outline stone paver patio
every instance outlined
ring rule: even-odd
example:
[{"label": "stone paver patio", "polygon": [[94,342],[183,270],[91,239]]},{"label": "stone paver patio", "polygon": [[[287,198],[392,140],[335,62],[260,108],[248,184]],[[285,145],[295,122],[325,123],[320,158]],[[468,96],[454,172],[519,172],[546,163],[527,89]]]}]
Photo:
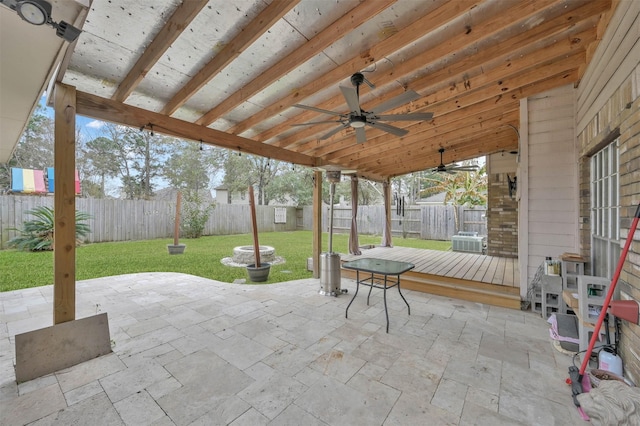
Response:
[{"label": "stone paver patio", "polygon": [[337,298],[318,295],[319,281],[311,279],[267,285],[229,284],[177,273],[145,273],[77,282],[77,319],[105,311],[109,316],[113,353],[38,379],[16,385],[13,364],[15,360],[14,335],[52,324],[52,286],[0,293],[0,425],[70,425],[349,425],[559,425],[584,424],[573,405],[569,388],[564,382],[571,359],[551,348],[547,323],[537,314],[493,307],[406,290],[402,291],[411,306],[411,316],[395,290],[388,291],[390,329],[387,335],[381,290],[373,290],[370,307],[366,305],[366,295],[358,294],[345,320],[344,311],[355,289],[355,282],[343,279],[342,287],[350,292]]}]

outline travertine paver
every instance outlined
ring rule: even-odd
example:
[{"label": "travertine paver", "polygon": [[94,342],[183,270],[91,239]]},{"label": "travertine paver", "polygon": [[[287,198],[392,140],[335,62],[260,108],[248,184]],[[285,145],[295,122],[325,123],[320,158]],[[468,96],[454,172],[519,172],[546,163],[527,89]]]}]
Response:
[{"label": "travertine paver", "polygon": [[144,273],[77,282],[77,318],[107,311],[113,343],[113,353],[17,386],[13,368],[14,334],[51,324],[52,287],[0,293],[0,425],[57,425],[80,424],[103,425],[328,425],[412,425],[416,424],[497,425],[584,424],[573,406],[569,390],[564,382],[570,358],[551,348],[546,322],[536,314],[494,307],[405,290],[412,316],[396,293],[388,293],[390,329],[387,335],[381,293],[374,291],[368,307],[365,295],[358,295],[346,319],[343,314],[355,288],[353,281],[343,280],[342,286],[351,292],[337,298],[318,295],[319,281],[311,279],[270,285],[228,284],[177,273]]}]

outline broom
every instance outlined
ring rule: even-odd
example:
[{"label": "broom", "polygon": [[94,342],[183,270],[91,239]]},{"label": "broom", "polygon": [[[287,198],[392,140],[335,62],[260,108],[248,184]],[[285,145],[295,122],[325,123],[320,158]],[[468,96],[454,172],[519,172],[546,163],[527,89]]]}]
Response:
[{"label": "broom", "polygon": [[600,314],[594,327],[594,331],[592,335],[587,349],[579,371],[575,365],[569,367],[569,375],[571,382],[574,404],[579,407],[580,405],[576,395],[583,393],[582,380],[592,352],[599,334],[600,329],[605,318],[612,298],[627,255],[635,233],[640,216],[640,202],[630,227],[628,235],[619,260]]}]

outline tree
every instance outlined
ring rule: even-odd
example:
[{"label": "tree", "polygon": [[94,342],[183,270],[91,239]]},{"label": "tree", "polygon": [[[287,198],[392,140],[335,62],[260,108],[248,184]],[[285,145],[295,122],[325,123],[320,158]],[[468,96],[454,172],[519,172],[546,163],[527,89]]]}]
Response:
[{"label": "tree", "polygon": [[104,136],[100,136],[88,142],[82,147],[81,151],[85,166],[87,170],[83,174],[83,193],[99,198],[106,196],[106,179],[115,177],[118,173],[117,158],[115,152],[115,145],[112,140]]},{"label": "tree", "polygon": [[266,158],[252,155],[238,155],[229,151],[226,155],[224,161],[224,169],[225,175],[223,180],[223,184],[229,192],[229,197],[234,192],[244,193],[249,185],[255,185],[257,189],[257,203],[260,205],[268,205],[270,201],[276,199],[271,190],[271,185],[277,175],[283,171],[284,163]]},{"label": "tree", "polygon": [[0,165],[0,189],[4,188],[9,189],[11,180],[11,168],[14,167],[43,170],[47,167],[52,167],[54,159],[54,120],[45,114],[45,109],[42,105],[38,104],[27,125],[10,160],[6,163]]},{"label": "tree", "polygon": [[250,182],[248,171],[251,166],[247,155],[243,156],[231,151],[225,151],[223,155],[223,166],[224,176],[222,184],[228,191],[228,201],[230,204],[232,192],[243,194],[245,193]]},{"label": "tree", "polygon": [[313,170],[306,168],[301,168],[295,169],[293,168],[283,171],[273,179],[270,185],[270,192],[274,200],[279,203],[285,203],[289,200],[298,206],[310,205],[313,201]]},{"label": "tree", "polygon": [[[486,206],[487,198],[487,184],[488,184],[485,165],[478,170],[473,172],[459,172],[451,174],[445,173],[433,173],[423,179],[434,185],[423,191],[426,195],[431,195],[444,192],[445,194],[444,204],[451,204],[457,207],[466,205],[477,206]],[[457,230],[458,224],[458,220],[457,209],[454,209],[455,222]]]},{"label": "tree", "polygon": [[251,165],[251,169],[249,174],[251,183],[256,185],[258,190],[257,199],[259,205],[268,205],[273,198],[273,194],[271,192],[271,184],[282,168],[280,161],[271,160],[267,158],[256,156],[247,156]]},{"label": "tree", "polygon": [[134,154],[132,161],[132,169],[136,172],[124,181],[130,193],[136,194],[136,198],[150,199],[154,194],[154,179],[159,177],[163,168],[164,156],[167,152],[167,144],[173,139],[166,137],[157,135],[152,131],[140,131],[128,128],[125,134],[125,139]]},{"label": "tree", "polygon": [[175,140],[172,144],[172,154],[167,161],[163,169],[164,176],[169,182],[170,186],[181,191],[187,200],[201,195],[202,191],[210,189],[210,176],[215,169],[217,169],[220,162],[221,154],[220,149],[214,148],[201,149],[196,143],[180,140]]},{"label": "tree", "polygon": [[106,123],[102,128],[103,136],[95,139],[86,145],[86,155],[97,169],[104,177],[115,176],[119,177],[122,185],[122,189],[127,199],[148,199],[153,196],[154,180],[161,177],[161,171],[163,167],[167,150],[167,142],[170,138],[157,135],[147,130],[142,131],[110,123]]}]

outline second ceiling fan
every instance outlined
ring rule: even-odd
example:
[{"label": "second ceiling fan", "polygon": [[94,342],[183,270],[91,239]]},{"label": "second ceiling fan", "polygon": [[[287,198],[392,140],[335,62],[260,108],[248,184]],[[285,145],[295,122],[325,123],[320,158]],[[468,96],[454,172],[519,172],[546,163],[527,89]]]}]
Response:
[{"label": "second ceiling fan", "polygon": [[445,150],[444,148],[440,148],[438,151],[440,154],[440,163],[438,166],[428,170],[430,172],[446,173],[453,174],[453,173],[467,171],[465,172],[474,171],[478,171],[478,165],[458,165],[456,162],[446,165],[443,162],[443,154]]},{"label": "second ceiling fan", "polygon": [[296,124],[293,126],[302,126],[329,123],[340,123],[338,127],[320,137],[321,140],[327,139],[340,131],[350,127],[355,129],[357,144],[366,142],[365,126],[370,126],[397,136],[405,136],[409,131],[382,122],[385,121],[415,121],[430,120],[433,116],[431,112],[421,113],[395,114],[386,115],[380,114],[420,98],[419,94],[411,90],[380,104],[370,111],[365,111],[360,107],[359,92],[360,85],[365,82],[372,88],[375,87],[360,73],[356,73],[351,76],[352,87],[339,86],[350,111],[346,113],[340,113],[309,106],[298,104],[292,106],[330,115],[337,116],[337,120],[328,120]]}]

